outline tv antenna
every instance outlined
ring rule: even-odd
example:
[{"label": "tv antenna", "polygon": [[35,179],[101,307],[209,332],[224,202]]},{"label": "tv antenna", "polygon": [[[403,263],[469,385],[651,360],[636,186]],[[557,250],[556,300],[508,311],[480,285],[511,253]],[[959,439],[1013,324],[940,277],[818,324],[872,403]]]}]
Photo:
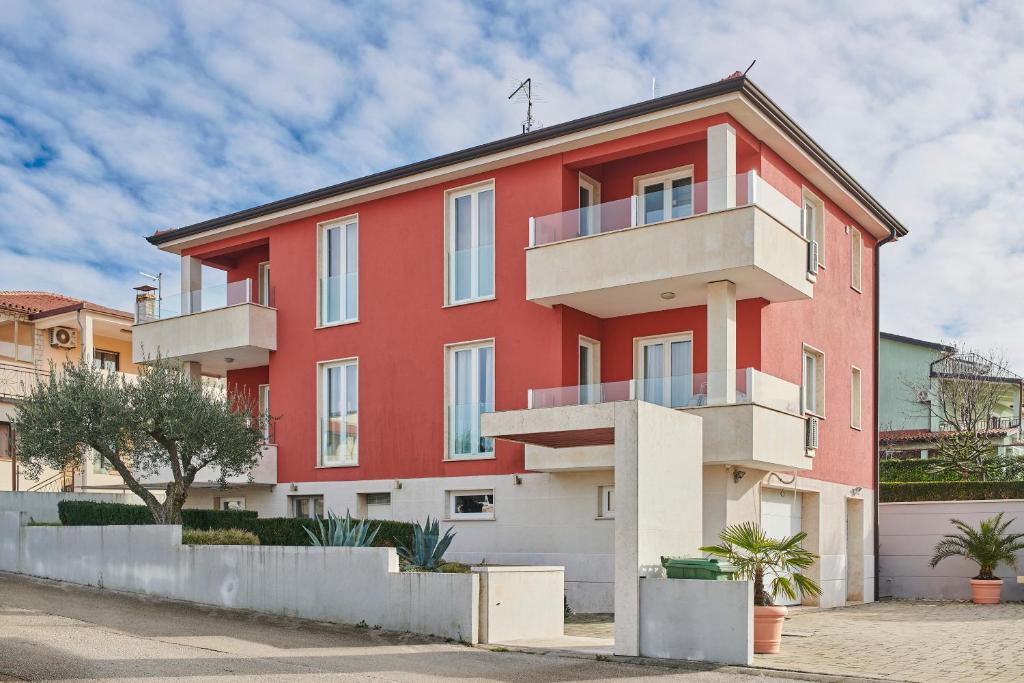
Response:
[{"label": "tv antenna", "polygon": [[509,95],[508,100],[515,98],[519,101],[525,100],[527,105],[527,112],[525,121],[522,124],[522,133],[530,132],[537,123],[534,118],[532,112],[533,103],[532,88],[532,79],[528,77],[524,80],[520,82],[513,92]]}]

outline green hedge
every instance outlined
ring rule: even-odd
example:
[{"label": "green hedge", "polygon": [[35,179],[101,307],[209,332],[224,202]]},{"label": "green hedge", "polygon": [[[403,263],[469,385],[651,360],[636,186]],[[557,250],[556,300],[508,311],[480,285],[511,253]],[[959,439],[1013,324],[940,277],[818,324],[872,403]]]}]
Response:
[{"label": "green hedge", "polygon": [[[206,509],[186,508],[182,510],[183,527],[197,530],[236,529],[252,532],[259,538],[261,545],[292,546],[309,546],[309,538],[302,527],[313,528],[314,520],[297,518],[259,518],[255,511],[223,511]],[[142,525],[155,523],[147,506],[85,501],[62,501],[57,504],[62,525],[69,526]],[[394,546],[400,543],[407,545],[411,544],[414,525],[407,522],[373,520],[380,528],[374,546]]]},{"label": "green hedge", "polygon": [[[155,523],[147,506],[116,503],[65,500],[58,503],[58,513],[62,524],[66,526],[142,525]],[[205,509],[182,509],[183,527],[205,530],[212,529],[249,529],[258,516],[255,511],[225,511]]]},{"label": "green hedge", "polygon": [[935,459],[926,460],[916,459],[913,460],[881,460],[879,468],[879,481],[884,482],[907,482],[952,481],[958,480],[958,476],[951,472],[936,475],[928,470],[936,463]]},{"label": "green hedge", "polygon": [[1024,499],[1024,481],[999,481],[989,482],[967,481],[956,481],[952,482],[930,482],[884,483],[880,484],[879,502],[907,502],[961,500],[983,500]]},{"label": "green hedge", "polygon": [[237,529],[212,529],[208,530],[190,529],[182,529],[182,545],[260,545],[259,540],[255,534],[251,532]]}]

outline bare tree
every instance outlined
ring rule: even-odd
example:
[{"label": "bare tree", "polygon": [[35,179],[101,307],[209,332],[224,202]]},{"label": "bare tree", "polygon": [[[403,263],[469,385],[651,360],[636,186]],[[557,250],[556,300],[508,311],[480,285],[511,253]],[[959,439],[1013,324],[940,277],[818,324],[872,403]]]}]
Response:
[{"label": "bare tree", "polygon": [[[31,477],[37,476],[44,465],[56,469],[82,467],[92,449],[120,474],[127,487],[145,502],[157,523],[181,523],[181,510],[196,475],[206,467],[217,467],[222,485],[227,477],[250,473],[260,458],[268,416],[258,412],[256,400],[246,391],[221,392],[210,389],[172,363],[159,358],[142,368],[137,381],[82,364],[66,363],[59,374],[52,367],[49,382],[40,382],[17,408],[18,457]],[[171,476],[163,503],[142,483],[147,477],[169,469]]]}]

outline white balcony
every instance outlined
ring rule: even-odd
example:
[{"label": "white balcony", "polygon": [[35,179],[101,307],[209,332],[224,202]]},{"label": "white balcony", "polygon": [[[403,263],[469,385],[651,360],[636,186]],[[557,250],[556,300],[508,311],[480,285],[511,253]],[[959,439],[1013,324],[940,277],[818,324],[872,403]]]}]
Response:
[{"label": "white balcony", "polygon": [[[705,304],[707,283],[726,280],[736,283],[736,299],[763,298],[773,302],[807,299],[813,295],[812,281],[808,278],[809,244],[800,234],[800,209],[753,172],[694,185],[667,220],[662,213],[645,213],[637,196],[531,220],[531,247],[527,249],[527,299],[549,306],[563,304],[603,318]],[[723,194],[721,184],[728,198],[719,209],[709,210],[710,198]]]},{"label": "white balcony", "polygon": [[[275,485],[277,481],[277,445],[266,445],[260,458],[254,468],[248,476],[244,474],[227,477],[225,482],[228,487],[237,487],[253,485],[264,486]],[[219,478],[221,473],[218,467],[208,467],[198,472],[193,484],[194,488],[215,488],[220,486]],[[174,479],[169,467],[139,480],[145,487],[153,489],[161,489]]]},{"label": "white balcony", "polygon": [[251,280],[245,280],[222,286],[193,291],[188,296],[140,301],[137,308],[137,321],[133,329],[133,359],[137,363],[159,356],[183,361],[200,363],[204,372],[221,375],[227,370],[261,366],[269,364],[269,352],[276,349],[276,309],[253,302]]}]

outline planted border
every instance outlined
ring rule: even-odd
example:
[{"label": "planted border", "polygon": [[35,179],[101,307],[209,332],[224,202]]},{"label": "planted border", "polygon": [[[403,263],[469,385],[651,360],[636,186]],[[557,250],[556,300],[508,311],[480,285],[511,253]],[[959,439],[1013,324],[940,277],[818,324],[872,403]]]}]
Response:
[{"label": "planted border", "polygon": [[955,481],[951,482],[920,482],[880,483],[879,502],[921,502],[932,501],[936,502],[956,500],[991,500],[1024,499],[1024,481],[994,481],[990,482],[970,481]]}]

